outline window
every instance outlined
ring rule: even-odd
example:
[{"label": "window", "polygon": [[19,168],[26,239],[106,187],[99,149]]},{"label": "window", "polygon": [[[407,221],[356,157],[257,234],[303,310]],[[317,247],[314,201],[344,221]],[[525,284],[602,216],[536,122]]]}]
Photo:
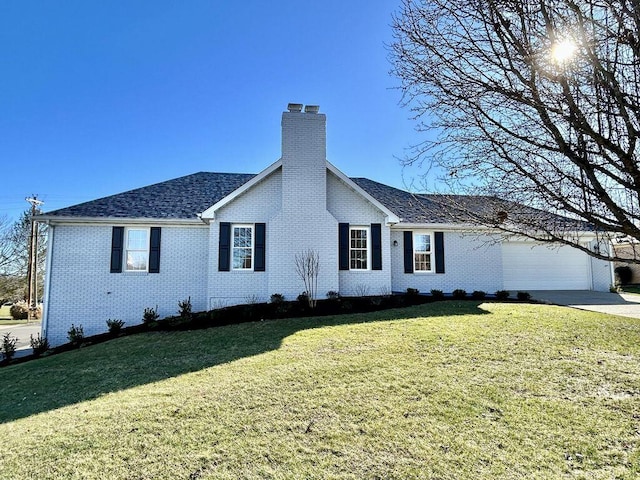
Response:
[{"label": "window", "polygon": [[126,260],[125,267],[126,271],[139,271],[146,272],[148,269],[149,245],[149,229],[132,228],[126,229],[125,256]]},{"label": "window", "polygon": [[253,238],[253,225],[233,225],[232,248],[232,266],[233,270],[251,270],[253,267],[253,251],[254,247]]},{"label": "window", "polygon": [[432,256],[431,235],[427,233],[414,233],[413,239],[414,253],[414,271],[419,272],[432,272]]},{"label": "window", "polygon": [[369,228],[365,227],[351,227],[349,230],[350,240],[349,257],[350,261],[349,265],[351,270],[367,270],[369,267]]}]

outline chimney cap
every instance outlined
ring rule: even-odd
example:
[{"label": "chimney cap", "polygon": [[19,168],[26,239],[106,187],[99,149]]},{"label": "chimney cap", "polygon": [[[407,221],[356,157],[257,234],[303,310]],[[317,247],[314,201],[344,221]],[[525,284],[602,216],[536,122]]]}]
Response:
[{"label": "chimney cap", "polygon": [[305,113],[310,113],[314,114],[318,113],[319,109],[319,106],[317,105],[306,105],[305,108]]},{"label": "chimney cap", "polygon": [[288,107],[289,112],[301,112],[303,107],[303,105],[302,104],[294,103],[289,103],[287,109]]}]

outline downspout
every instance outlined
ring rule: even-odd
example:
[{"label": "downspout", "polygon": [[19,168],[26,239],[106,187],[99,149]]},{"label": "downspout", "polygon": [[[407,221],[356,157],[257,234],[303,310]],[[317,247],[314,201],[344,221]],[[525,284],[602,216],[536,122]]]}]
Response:
[{"label": "downspout", "polygon": [[51,283],[51,269],[54,244],[54,233],[55,229],[53,225],[49,224],[48,226],[47,249],[46,264],[43,305],[43,315],[41,327],[41,338],[47,338],[49,310],[50,287]]}]

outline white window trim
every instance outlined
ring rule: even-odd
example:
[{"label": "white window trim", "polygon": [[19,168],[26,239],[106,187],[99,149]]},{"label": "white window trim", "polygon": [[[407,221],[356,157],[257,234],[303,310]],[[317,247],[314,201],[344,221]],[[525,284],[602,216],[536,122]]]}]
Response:
[{"label": "white window trim", "polygon": [[[231,244],[230,261],[231,271],[246,272],[254,271],[255,263],[255,224],[231,224]],[[234,233],[236,228],[249,228],[251,231],[251,268],[234,268],[234,252],[236,248],[248,248],[246,247],[234,247]]]},{"label": "white window trim", "polygon": [[[417,274],[430,274],[435,273],[435,261],[434,238],[434,231],[416,230],[412,232],[413,238],[413,252],[412,256],[413,268],[413,272]],[[429,253],[431,257],[431,270],[420,270],[416,269],[416,265],[415,258],[417,253]],[[430,238],[430,250],[428,251],[416,250],[416,244],[417,246],[416,237],[416,236],[420,235],[428,235]]]},{"label": "white window trim", "polygon": [[[136,274],[137,273],[148,273],[149,269],[150,240],[150,228],[146,227],[126,227],[124,232],[123,259],[124,266],[123,267],[123,272],[128,273]],[[144,250],[140,249],[129,249],[128,246],[129,231],[145,231],[146,235],[146,247]],[[145,263],[146,267],[144,270],[132,269],[128,269],[128,252],[144,252],[146,256],[146,260]]]},{"label": "white window trim", "polygon": [[[366,226],[350,225],[349,228],[349,270],[355,272],[364,272],[371,271],[372,251],[370,226]],[[366,246],[367,254],[367,268],[351,268],[351,254],[352,250],[351,243],[351,232],[355,230],[365,230],[366,232],[367,248]]]}]

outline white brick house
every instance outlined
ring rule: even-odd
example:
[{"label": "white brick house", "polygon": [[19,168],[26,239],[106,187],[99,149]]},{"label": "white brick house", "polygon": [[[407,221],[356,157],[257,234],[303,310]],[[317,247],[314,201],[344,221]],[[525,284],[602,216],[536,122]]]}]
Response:
[{"label": "white brick house", "polygon": [[490,234],[470,234],[468,227],[449,223],[427,195],[416,195],[362,178],[350,179],[326,160],[326,117],[313,106],[290,105],[282,117],[282,157],[259,174],[199,173],[44,214],[38,219],[49,224],[49,245],[45,291],[43,331],[52,345],[64,344],[71,323],[82,323],[86,336],[106,331],[106,319],[120,318],[130,325],[141,322],[143,309],[157,306],[161,317],[176,314],[178,302],[190,297],[195,311],[254,300],[267,301],[274,292],[293,300],[305,289],[295,272],[294,255],[310,249],[319,254],[318,297],[332,290],[348,295],[364,291],[373,294],[416,288],[425,293],[435,288],[449,293],[455,289],[494,291],[504,289],[608,289],[611,282],[610,266],[568,246],[551,249],[522,241],[488,241]]}]

